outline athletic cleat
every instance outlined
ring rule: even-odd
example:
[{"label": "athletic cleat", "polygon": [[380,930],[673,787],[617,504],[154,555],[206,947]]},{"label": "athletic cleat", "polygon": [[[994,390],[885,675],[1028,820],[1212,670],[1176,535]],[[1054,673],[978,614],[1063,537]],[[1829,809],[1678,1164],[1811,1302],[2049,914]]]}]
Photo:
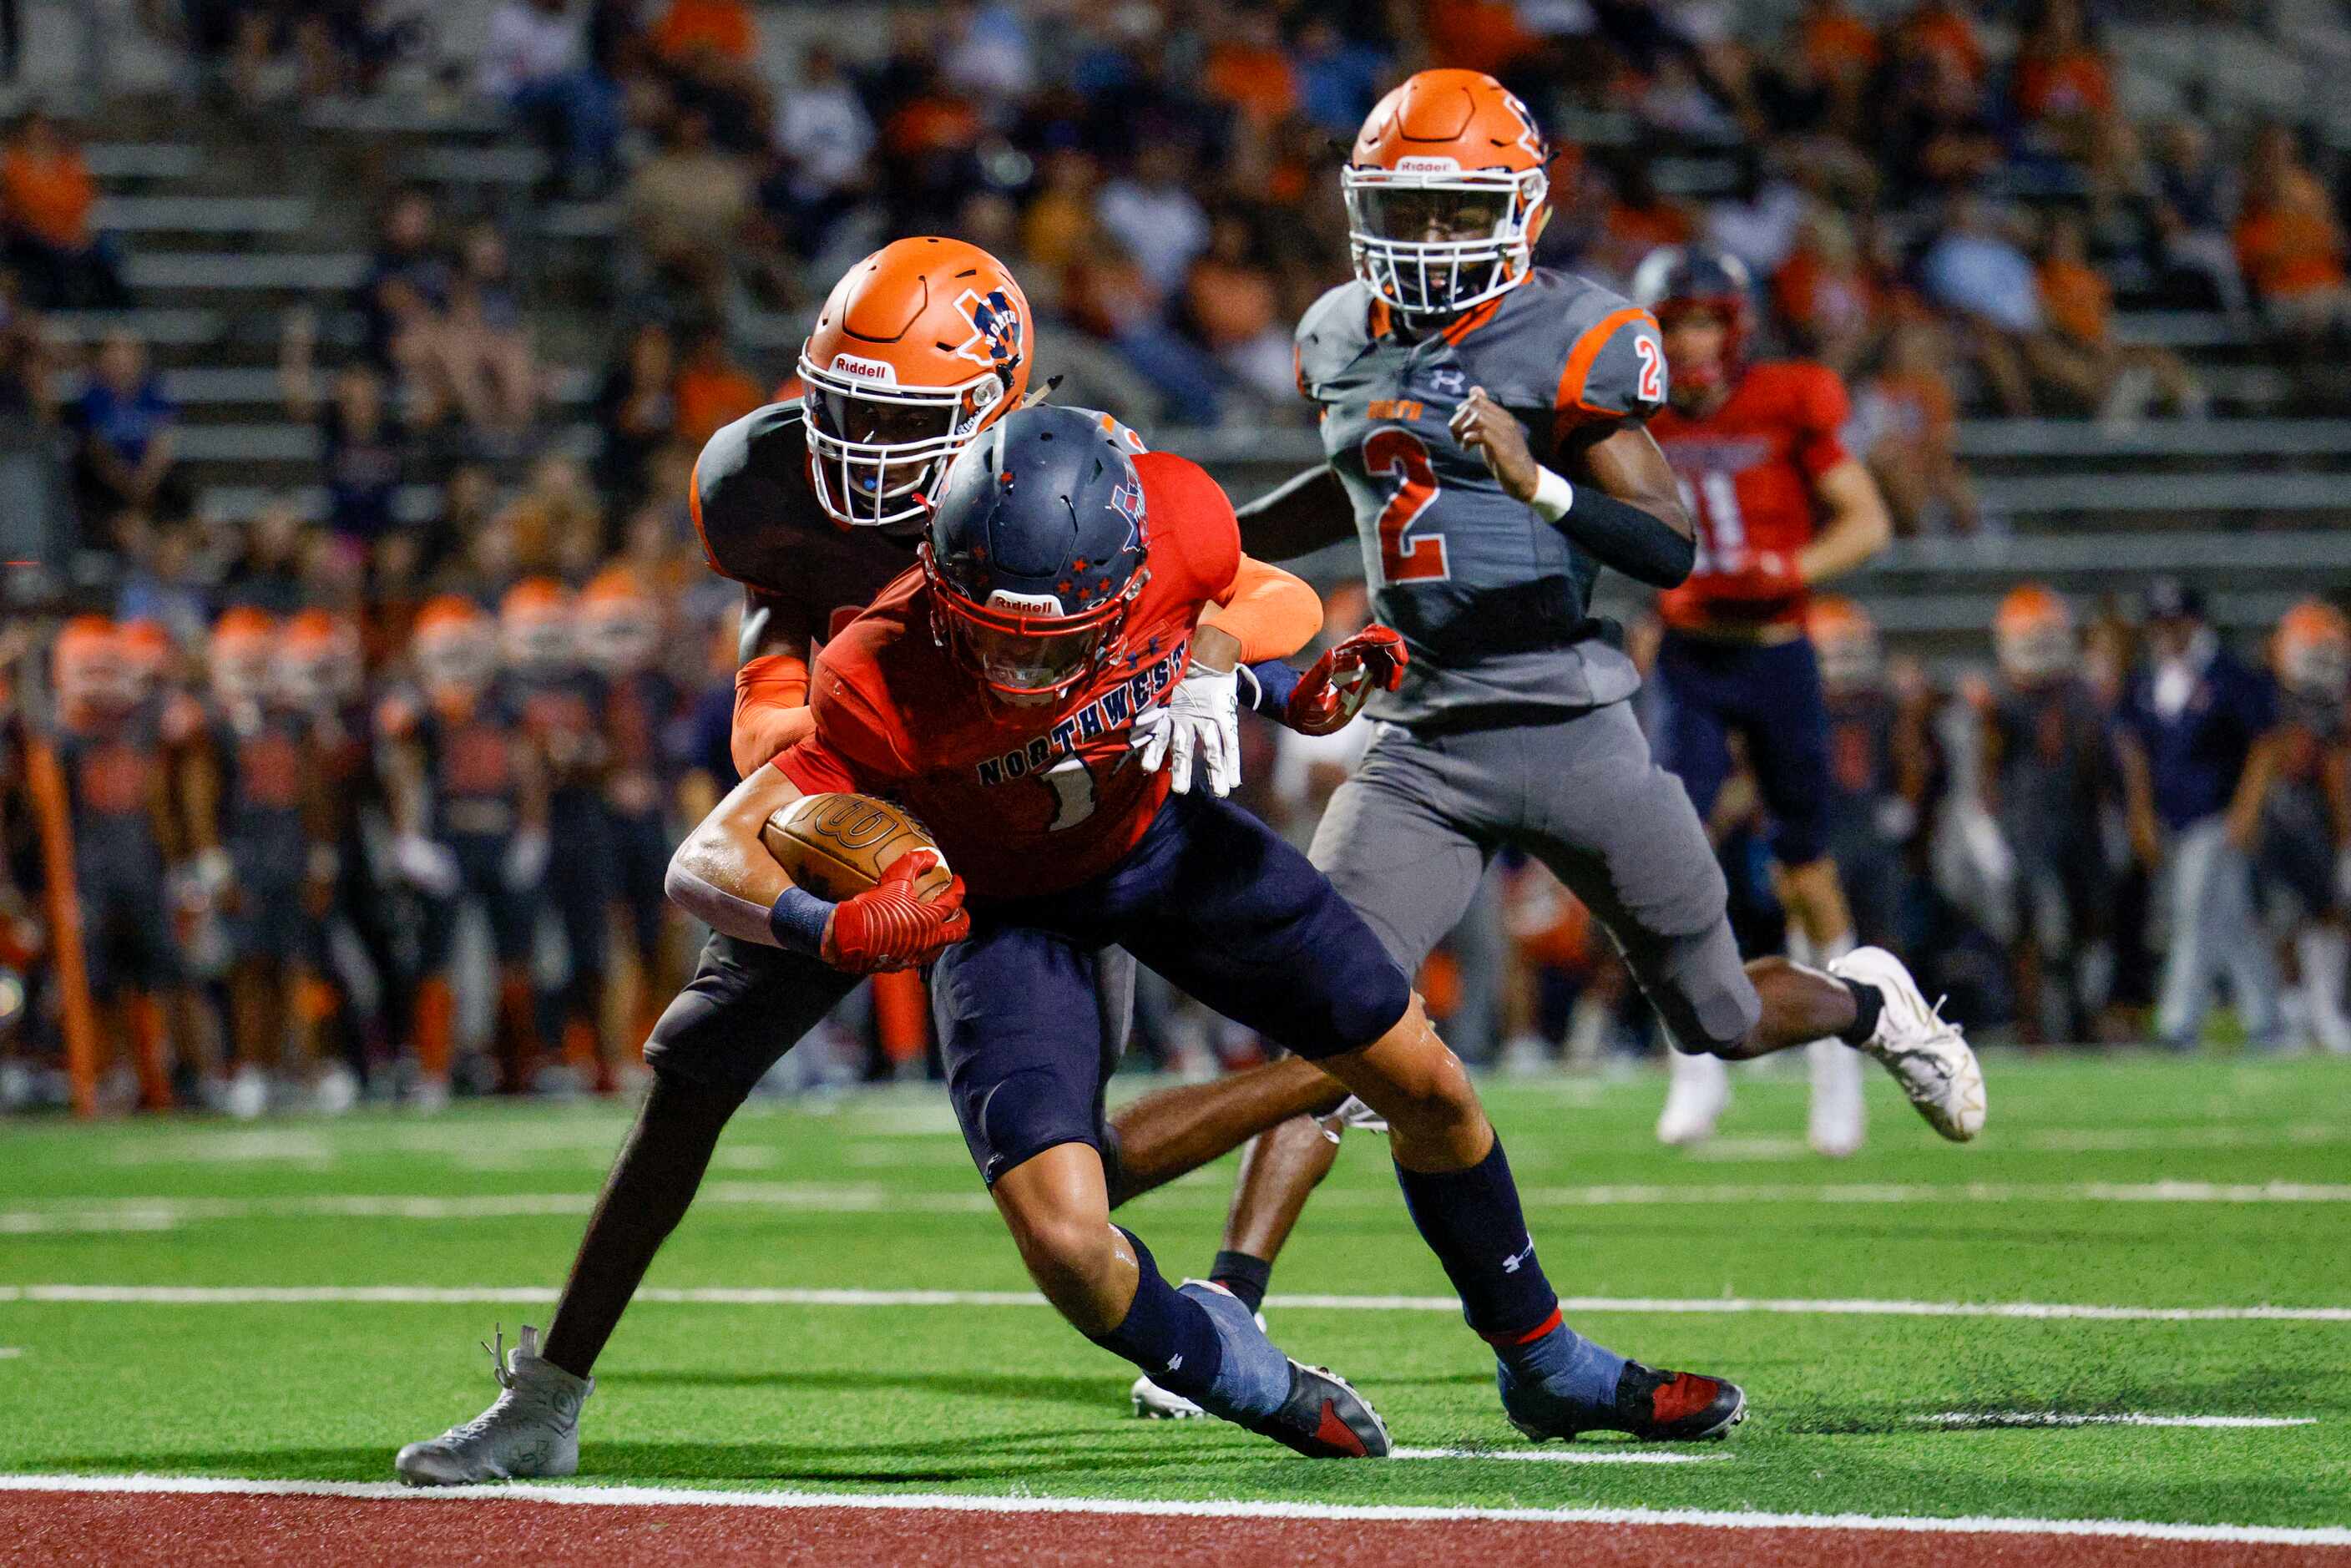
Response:
[{"label": "athletic cleat", "polygon": [[1884,1063],[1929,1124],[1948,1140],[1969,1141],[1980,1133],[1986,1120],[1987,1094],[1980,1066],[1958,1025],[1940,1018],[1940,999],[1930,1007],[1902,961],[1880,947],[1863,946],[1830,963],[1829,970],[1839,977],[1876,988],[1885,998],[1876,1029],[1860,1049]]},{"label": "athletic cleat", "polygon": [[1388,1121],[1358,1097],[1351,1095],[1337,1107],[1332,1115],[1343,1127],[1374,1134],[1385,1134],[1389,1130]]},{"label": "athletic cleat", "polygon": [[1161,1387],[1147,1375],[1139,1375],[1131,1386],[1130,1398],[1134,1416],[1144,1419],[1185,1420],[1203,1417],[1207,1413],[1196,1402]]},{"label": "athletic cleat", "polygon": [[[1136,1418],[1180,1420],[1200,1418],[1208,1413],[1195,1401],[1160,1386],[1146,1375],[1136,1377],[1130,1389],[1130,1399],[1133,1414]],[[1254,1322],[1260,1332],[1266,1331],[1265,1315],[1260,1312],[1254,1314]]]},{"label": "athletic cleat", "polygon": [[1290,1358],[1291,1387],[1288,1397],[1278,1410],[1263,1417],[1236,1418],[1236,1424],[1273,1439],[1311,1458],[1386,1458],[1392,1447],[1387,1428],[1374,1409],[1344,1379],[1324,1368],[1307,1366]]},{"label": "athletic cleat", "polygon": [[1717,1057],[1668,1051],[1669,1091],[1655,1131],[1658,1141],[1673,1147],[1698,1145],[1712,1136],[1718,1121],[1729,1103],[1730,1091],[1726,1063]]},{"label": "athletic cleat", "polygon": [[1517,1385],[1507,1366],[1498,1363],[1498,1385],[1508,1419],[1523,1435],[1535,1441],[1573,1437],[1583,1431],[1621,1432],[1643,1441],[1687,1442],[1721,1438],[1746,1417],[1746,1396],[1737,1384],[1697,1374],[1659,1371],[1628,1360],[1619,1378],[1612,1408],[1603,1411],[1576,1411],[1536,1387]]},{"label": "athletic cleat", "polygon": [[514,1352],[504,1352],[502,1332],[496,1346],[486,1345],[502,1394],[482,1415],[432,1439],[406,1445],[395,1458],[395,1469],[402,1482],[413,1486],[450,1486],[516,1479],[572,1476],[578,1470],[578,1420],[582,1405],[595,1386],[593,1378],[577,1378],[538,1355],[537,1330],[526,1324]]}]

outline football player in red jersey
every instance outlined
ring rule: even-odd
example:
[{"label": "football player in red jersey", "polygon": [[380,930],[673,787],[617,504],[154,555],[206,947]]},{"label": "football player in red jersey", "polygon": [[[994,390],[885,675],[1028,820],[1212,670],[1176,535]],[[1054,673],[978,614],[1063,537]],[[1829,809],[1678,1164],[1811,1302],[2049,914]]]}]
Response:
[{"label": "football player in red jersey", "polygon": [[[799,360],[804,399],[768,405],[716,433],[697,459],[689,503],[710,566],[746,588],[731,750],[740,771],[753,772],[810,729],[809,660],[914,560],[924,516],[915,500],[955,454],[1027,397],[1035,324],[1017,281],[991,255],[957,240],[922,235],[892,243],[852,268],[825,301]],[[395,1469],[411,1484],[451,1484],[520,1475],[570,1474],[577,1465],[579,1409],[592,1389],[591,1371],[657,1249],[692,1202],[720,1133],[755,1082],[858,984],[858,977],[720,929],[705,947],[694,977],[658,1019],[644,1052],[654,1077],[589,1223],[541,1353],[535,1332],[496,1368],[504,1392],[483,1417],[401,1450]],[[1309,1062],[1287,1061],[1146,1096],[1121,1110],[1109,1127],[1113,1204],[1175,1178],[1285,1118],[1335,1106],[1345,1092]],[[1396,665],[1389,640],[1374,630],[1335,651],[1303,676],[1266,665],[1255,691],[1259,709],[1296,727],[1342,725]],[[1285,575],[1243,559],[1228,619],[1278,613]],[[1132,963],[1113,954],[1106,992],[1123,1013]],[[1107,414],[1092,422],[1130,451],[1141,444]],[[1123,1016],[1105,1031],[1123,1040]]]},{"label": "football player in red jersey", "polygon": [[[1703,248],[1667,247],[1644,260],[1632,288],[1664,329],[1671,397],[1649,430],[1673,466],[1696,529],[1697,557],[1688,578],[1659,599],[1666,630],[1656,669],[1664,695],[1659,761],[1681,778],[1700,814],[1707,812],[1730,766],[1729,737],[1742,737],[1771,820],[1792,957],[1802,963],[1836,964],[1855,949],[1852,922],[1829,848],[1829,727],[1816,656],[1804,632],[1804,611],[1809,590],[1865,562],[1891,536],[1886,510],[1867,469],[1841,443],[1849,406],[1841,380],[1824,366],[1797,361],[1750,361],[1750,279],[1736,256]],[[1865,1127],[1858,1054],[1833,1037],[1808,1046],[1813,1088],[1809,1141],[1819,1153],[1843,1156],[1860,1147]],[[1657,1136],[1670,1144],[1695,1144],[1709,1135],[1729,1095],[1728,1074],[1719,1060],[1678,1056]]]},{"label": "football player in red jersey", "polygon": [[[1204,1003],[1321,1065],[1387,1120],[1406,1207],[1462,1297],[1468,1322],[1495,1348],[1505,1414],[1539,1438],[1602,1428],[1661,1438],[1711,1437],[1741,1418],[1745,1397],[1733,1385],[1689,1374],[1649,1373],[1567,1329],[1527,1233],[1506,1156],[1459,1063],[1433,1031],[1402,967],[1328,880],[1262,823],[1218,798],[1239,662],[1251,649],[1227,620],[1241,565],[1238,525],[1221,490],[1195,465],[1168,454],[1134,455],[1081,412],[1040,407],[1014,413],[956,459],[943,481],[919,561],[824,651],[816,670],[815,729],[724,800],[672,860],[672,894],[719,928],[854,970],[934,961],[942,1055],[966,1140],[1037,1286],[1081,1333],[1207,1411],[1318,1458],[1384,1454],[1386,1429],[1344,1381],[1285,1358],[1232,1291],[1207,1281],[1171,1288],[1137,1237],[1111,1224],[1102,1094],[1118,1044],[1102,1021],[1100,953],[1112,941]],[[930,826],[956,880],[929,904],[914,894],[914,854],[901,859],[875,889],[835,904],[796,886],[761,843],[762,825],[805,791],[893,795]],[[1322,619],[1312,591],[1289,579],[1301,643]],[[1189,745],[1206,768],[1207,790],[1173,762]]]},{"label": "football player in red jersey", "polygon": [[[1628,704],[1641,679],[1615,629],[1590,612],[1591,590],[1604,567],[1657,588],[1680,583],[1692,566],[1692,530],[1674,474],[1646,426],[1668,398],[1668,351],[1651,313],[1593,282],[1531,262],[1547,215],[1549,146],[1518,99],[1474,70],[1417,72],[1373,109],[1341,173],[1355,276],[1311,306],[1295,333],[1300,390],[1313,404],[1326,461],[1240,510],[1244,547],[1274,560],[1355,538],[1380,621],[1397,629],[1411,653],[1405,682],[1366,706],[1380,733],[1320,824],[1309,854],[1407,967],[1417,967],[1468,907],[1490,858],[1506,846],[1540,859],[1601,919],[1680,1051],[1743,1060],[1837,1033],[1879,1056],[1928,1120],[1954,1139],[1971,1136],[1981,1117],[1980,1078],[1955,1027],[1937,1018],[1892,955],[1858,950],[1831,976],[1771,957],[1742,965],[1727,916],[1727,885],[1687,794],[1655,762]],[[1323,1128],[1300,1120],[1257,1145],[1211,1275],[1249,1293],[1263,1291],[1276,1251],[1335,1155]],[[1139,1414],[1186,1414],[1138,1383]]]}]

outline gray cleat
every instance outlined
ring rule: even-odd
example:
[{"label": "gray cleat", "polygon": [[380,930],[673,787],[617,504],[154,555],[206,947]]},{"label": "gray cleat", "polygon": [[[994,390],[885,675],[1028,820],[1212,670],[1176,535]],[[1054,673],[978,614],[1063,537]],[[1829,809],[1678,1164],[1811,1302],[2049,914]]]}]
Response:
[{"label": "gray cleat", "polygon": [[593,1378],[578,1378],[538,1355],[537,1330],[525,1324],[515,1350],[505,1352],[501,1329],[496,1346],[486,1345],[502,1394],[482,1415],[432,1439],[406,1445],[396,1456],[395,1469],[401,1481],[411,1486],[451,1486],[515,1479],[570,1476],[578,1470],[580,1409],[594,1387]]}]

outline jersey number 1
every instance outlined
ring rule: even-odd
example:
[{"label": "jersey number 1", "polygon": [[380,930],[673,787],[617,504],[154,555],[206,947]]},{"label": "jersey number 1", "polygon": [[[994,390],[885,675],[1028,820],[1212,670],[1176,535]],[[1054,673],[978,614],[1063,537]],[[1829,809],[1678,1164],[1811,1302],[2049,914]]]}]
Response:
[{"label": "jersey number 1", "polygon": [[1415,524],[1437,499],[1438,486],[1426,448],[1418,437],[1398,426],[1383,426],[1365,438],[1362,451],[1367,475],[1390,480],[1395,485],[1377,518],[1384,581],[1442,580],[1449,577],[1446,539],[1437,532],[1414,533]]}]

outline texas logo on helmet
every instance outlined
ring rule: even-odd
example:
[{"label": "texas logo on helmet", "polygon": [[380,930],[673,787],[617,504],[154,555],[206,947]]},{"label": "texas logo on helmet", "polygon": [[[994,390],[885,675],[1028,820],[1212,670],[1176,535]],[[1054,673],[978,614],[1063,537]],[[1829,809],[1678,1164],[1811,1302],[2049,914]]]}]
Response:
[{"label": "texas logo on helmet", "polygon": [[1005,289],[997,287],[983,294],[975,289],[966,289],[956,301],[956,308],[972,323],[973,335],[953,350],[957,356],[991,368],[1003,368],[1018,362],[1022,355],[1023,325],[1018,309]]}]

